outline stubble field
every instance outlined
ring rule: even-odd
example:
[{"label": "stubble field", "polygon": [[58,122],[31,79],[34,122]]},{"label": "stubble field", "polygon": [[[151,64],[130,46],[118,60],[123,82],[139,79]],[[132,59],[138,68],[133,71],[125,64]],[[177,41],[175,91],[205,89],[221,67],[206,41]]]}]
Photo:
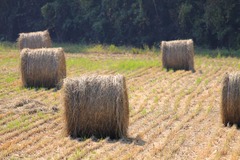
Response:
[{"label": "stubble field", "polygon": [[123,74],[126,78],[130,108],[130,117],[128,138],[119,140],[87,138],[89,139],[71,139],[63,134],[64,125],[62,100],[61,95],[61,90],[52,89],[48,90],[43,88],[22,88],[19,69],[20,58],[17,50],[8,49],[0,51],[0,159],[179,159],[240,159],[240,132],[235,126],[231,127],[224,127],[221,122],[220,113],[221,91],[223,77],[225,73],[239,70],[240,64],[238,58],[211,58],[204,56],[195,55],[195,64],[196,72],[186,71],[180,70],[175,72],[162,69],[161,59],[161,55],[145,54],[136,55],[134,54],[100,54],[96,53],[84,54],[66,54],[67,64],[67,77],[73,77],[80,76],[84,74]]}]

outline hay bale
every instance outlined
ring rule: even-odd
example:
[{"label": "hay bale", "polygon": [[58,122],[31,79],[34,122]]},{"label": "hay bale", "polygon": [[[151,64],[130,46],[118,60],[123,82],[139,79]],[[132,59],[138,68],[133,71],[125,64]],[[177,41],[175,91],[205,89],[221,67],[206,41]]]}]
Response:
[{"label": "hay bale", "polygon": [[86,76],[78,77],[80,78],[65,79],[63,89],[63,96],[65,112],[66,126],[66,134],[74,138],[79,137],[89,137],[94,136],[98,138],[108,137],[115,139],[121,138],[127,136],[127,132],[129,120],[129,108],[127,90],[125,82],[125,79],[122,75],[110,76],[105,75],[101,76],[94,75],[90,76]]},{"label": "hay bale", "polygon": [[19,37],[17,41],[18,41],[18,45],[21,51],[24,48],[28,48],[32,49],[39,48],[50,48],[52,45],[51,39],[49,34],[48,30],[44,30],[46,31],[33,32],[27,33],[21,33],[20,32]]},{"label": "hay bale", "polygon": [[225,75],[223,83],[222,93],[221,104],[221,112],[222,122],[223,122],[225,126],[229,123],[232,124],[240,124],[240,72],[233,72],[235,73],[230,73]]},{"label": "hay bale", "polygon": [[193,42],[190,38],[190,40],[184,40],[166,41],[162,41],[161,45],[162,59],[162,63],[164,68],[169,69],[171,68],[175,70],[181,69],[188,70],[192,70],[194,73],[194,49]]},{"label": "hay bale", "polygon": [[55,87],[60,87],[62,83],[62,79],[66,77],[66,65],[64,52],[62,48],[43,48],[41,49],[23,49],[20,54],[21,58],[21,62],[20,66],[21,70],[21,77],[23,85],[23,86],[28,87],[44,87],[48,88]]}]

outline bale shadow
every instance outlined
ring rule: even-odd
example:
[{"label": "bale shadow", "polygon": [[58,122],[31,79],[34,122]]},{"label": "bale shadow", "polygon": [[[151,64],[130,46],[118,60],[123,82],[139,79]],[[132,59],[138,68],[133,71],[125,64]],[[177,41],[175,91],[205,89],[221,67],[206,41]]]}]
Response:
[{"label": "bale shadow", "polygon": [[120,139],[120,142],[124,144],[132,144],[133,142],[134,145],[143,146],[146,144],[146,141],[145,141],[139,137],[133,138],[134,137],[130,137],[126,138]]},{"label": "bale shadow", "polygon": [[89,139],[90,139],[94,142],[99,142],[103,140],[107,142],[108,143],[115,143],[119,142],[123,144],[133,144],[131,143],[135,144],[133,145],[144,146],[146,143],[147,142],[138,137],[134,138],[130,137],[118,139],[113,139],[109,137],[102,138],[98,138],[94,136],[88,137],[75,137],[69,136],[71,140],[75,140],[79,142],[83,142]]},{"label": "bale shadow", "polygon": [[59,83],[51,85],[47,85],[47,86],[42,84],[38,84],[30,85],[27,84],[22,86],[22,88],[25,88],[29,90],[33,90],[37,91],[42,90],[48,91],[53,90],[51,91],[56,92],[62,89],[63,87],[63,81],[60,81]]},{"label": "bale shadow", "polygon": [[40,91],[41,90],[48,91],[52,90],[52,92],[59,92],[57,91],[61,90],[62,87],[22,87],[28,89],[29,90]]},{"label": "bale shadow", "polygon": [[185,69],[179,68],[181,69],[169,68],[165,68],[167,72],[171,72],[171,71],[175,72],[180,70],[181,72],[181,70],[186,71],[192,71],[190,72],[194,73],[197,71],[194,69]]},{"label": "bale shadow", "polygon": [[229,123],[224,124],[224,127],[229,127],[227,128],[236,127],[236,129],[240,131],[240,122],[236,123],[232,123],[228,122]]}]

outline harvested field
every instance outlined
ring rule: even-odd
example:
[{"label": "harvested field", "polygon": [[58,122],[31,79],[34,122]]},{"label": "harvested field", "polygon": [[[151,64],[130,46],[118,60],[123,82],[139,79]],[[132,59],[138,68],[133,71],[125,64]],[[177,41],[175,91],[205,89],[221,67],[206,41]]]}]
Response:
[{"label": "harvested field", "polygon": [[129,126],[127,139],[113,140],[108,138],[102,139],[91,138],[74,140],[64,136],[64,119],[63,114],[64,110],[61,99],[61,90],[38,88],[22,88],[19,70],[19,52],[15,50],[1,51],[0,53],[0,159],[61,159],[65,158],[74,159],[183,159],[240,159],[240,132],[235,126],[231,127],[224,127],[221,120],[221,95],[222,83],[225,73],[239,70],[240,64],[238,58],[209,58],[202,56],[195,55],[195,72],[181,70],[165,72],[160,62],[161,56],[152,55],[108,54],[66,54],[67,72],[68,77],[75,77],[84,74],[121,74],[125,76],[128,90],[129,102]]}]

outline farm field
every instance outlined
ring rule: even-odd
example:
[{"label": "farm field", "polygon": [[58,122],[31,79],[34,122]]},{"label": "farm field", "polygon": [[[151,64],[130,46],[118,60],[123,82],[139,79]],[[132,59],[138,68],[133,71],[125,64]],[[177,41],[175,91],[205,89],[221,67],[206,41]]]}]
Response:
[{"label": "farm field", "polygon": [[195,66],[196,72],[186,71],[181,70],[175,71],[162,69],[161,56],[152,54],[106,54],[92,53],[84,54],[66,53],[67,67],[67,77],[73,77],[80,76],[84,74],[123,74],[126,78],[129,99],[130,115],[128,138],[117,140],[88,138],[90,139],[74,139],[64,136],[64,128],[63,109],[61,95],[61,90],[52,89],[48,90],[43,88],[22,88],[19,69],[19,51],[9,48],[5,50],[0,50],[0,159],[113,159],[224,159],[240,159],[240,132],[235,126],[231,127],[224,127],[221,121],[220,113],[221,91],[223,77],[226,72],[238,71],[240,68],[239,58],[210,58],[206,56],[195,55]]}]

